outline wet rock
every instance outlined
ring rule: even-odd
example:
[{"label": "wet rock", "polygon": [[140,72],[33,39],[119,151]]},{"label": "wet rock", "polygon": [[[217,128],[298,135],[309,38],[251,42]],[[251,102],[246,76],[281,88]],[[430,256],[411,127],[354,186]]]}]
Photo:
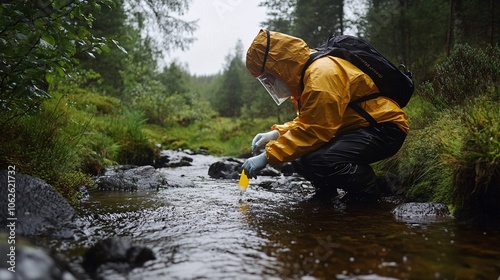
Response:
[{"label": "wet rock", "polygon": [[188,155],[193,152],[189,151],[182,151],[163,150],[161,153],[160,157],[155,163],[155,168],[177,167],[186,166],[192,166],[193,158]]},{"label": "wet rock", "polygon": [[294,172],[294,168],[292,164],[293,163],[287,162],[280,166],[280,171],[283,175],[288,176],[292,176],[295,171]]},{"label": "wet rock", "polygon": [[238,179],[240,175],[241,169],[243,162],[237,159],[231,158],[227,158],[216,162],[210,165],[208,172],[209,176],[215,179]]},{"label": "wet rock", "polygon": [[281,174],[281,172],[273,167],[268,165],[263,169],[258,172],[258,175],[263,176],[268,176],[273,177],[280,176]]},{"label": "wet rock", "polygon": [[452,218],[446,205],[438,203],[430,202],[420,203],[412,202],[410,203],[404,203],[396,207],[392,212],[396,219],[405,222],[409,222],[420,223],[441,221]]},{"label": "wet rock", "polygon": [[85,185],[81,185],[76,187],[77,191],[80,193],[81,197],[79,200],[82,201],[88,200],[90,197],[89,191]]},{"label": "wet rock", "polygon": [[282,176],[271,180],[265,180],[259,183],[258,186],[269,191],[278,192],[283,192],[288,193],[309,191],[314,189],[309,181],[306,180],[300,176]]},{"label": "wet rock", "polygon": [[196,184],[184,174],[179,174],[179,172],[173,169],[162,169],[161,172],[168,179],[166,183],[165,188],[170,187],[176,188],[189,187],[196,187]]},{"label": "wet rock", "polygon": [[[53,187],[41,179],[17,173],[13,174],[12,172],[8,175],[7,170],[0,171],[0,182],[5,183],[0,189],[0,206],[7,208],[0,211],[0,230],[12,230],[6,226],[11,224],[13,229],[19,235],[31,236],[32,235],[47,235],[52,234],[57,230],[76,227],[74,221],[75,213],[72,207]],[[6,182],[11,182],[8,187]],[[13,218],[17,219],[15,221],[11,220]]]},{"label": "wet rock", "polygon": [[166,178],[152,166],[147,165],[145,166],[135,167],[123,166],[108,168],[103,176],[98,177],[95,182],[99,190],[114,190],[127,191],[156,190],[168,184]]},{"label": "wet rock", "polygon": [[111,237],[98,242],[85,253],[83,264],[84,268],[97,279],[105,279],[117,274],[125,274],[134,268],[142,266],[145,262],[156,259],[155,258],[153,251],[149,248],[137,246],[132,246],[128,240],[116,237]]},{"label": "wet rock", "polygon": [[[0,252],[3,252],[0,256],[0,279],[4,280],[25,279],[50,279],[57,280],[61,279],[68,280],[76,279],[71,273],[60,268],[55,260],[43,249],[26,243],[26,241],[22,241],[18,238],[13,250],[11,250],[12,244],[8,244],[0,243]],[[7,240],[7,237],[0,235],[1,240]]]},{"label": "wet rock", "polygon": [[296,192],[303,191],[305,182],[299,182],[289,181],[285,182],[275,181],[266,181],[259,183],[259,187],[261,187],[267,190],[279,191],[290,192]]}]

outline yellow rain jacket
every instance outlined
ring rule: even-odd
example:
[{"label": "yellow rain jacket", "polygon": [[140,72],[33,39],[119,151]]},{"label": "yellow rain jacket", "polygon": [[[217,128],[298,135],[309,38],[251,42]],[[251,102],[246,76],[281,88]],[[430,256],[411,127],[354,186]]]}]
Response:
[{"label": "yellow rain jacket", "polygon": [[[361,127],[369,126],[368,122],[348,106],[349,102],[373,93],[377,93],[378,89],[370,77],[348,61],[330,56],[323,57],[313,62],[307,69],[304,75],[304,89],[301,90],[300,82],[302,68],[308,60],[311,50],[302,39],[276,32],[270,32],[270,44],[265,69],[282,79],[289,87],[292,93],[291,100],[298,111],[298,116],[293,120],[280,125],[273,125],[271,129],[279,131],[280,137],[275,141],[270,141],[265,148],[269,163],[277,164],[294,160],[317,149],[337,135]],[[407,134],[409,130],[409,125],[405,114],[397,103],[386,97],[382,96],[359,104],[365,110],[379,123],[386,122],[393,122]],[[267,35],[265,30],[260,30],[247,52],[246,65],[252,75],[257,78],[261,72],[267,44]]]}]

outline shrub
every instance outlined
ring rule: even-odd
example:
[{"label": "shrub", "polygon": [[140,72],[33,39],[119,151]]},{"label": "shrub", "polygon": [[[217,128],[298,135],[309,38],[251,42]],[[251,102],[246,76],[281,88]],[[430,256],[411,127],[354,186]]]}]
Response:
[{"label": "shrub", "polygon": [[159,151],[153,142],[150,141],[142,129],[146,121],[143,113],[138,111],[125,111],[123,114],[109,118],[109,122],[107,128],[107,133],[118,145],[116,161],[120,164],[145,165],[152,165],[159,156]]},{"label": "shrub", "polygon": [[120,101],[119,99],[113,97],[101,95],[93,92],[78,88],[73,88],[71,94],[68,94],[68,102],[72,103],[76,109],[80,110],[93,115],[104,115],[116,113],[120,113],[121,110]]},{"label": "shrub", "polygon": [[118,143],[113,139],[107,135],[98,131],[94,130],[89,133],[81,145],[81,156],[82,160],[81,167],[82,171],[94,175],[99,175],[103,172],[105,167],[111,165],[116,165],[118,157],[119,147]]},{"label": "shrub", "polygon": [[214,116],[215,112],[211,110],[209,104],[201,99],[197,94],[192,92],[176,93],[168,94],[160,85],[156,85],[157,88],[151,86],[151,88],[143,89],[140,94],[135,94],[132,101],[132,107],[138,110],[143,111],[148,123],[169,126],[169,125],[178,124],[185,126],[192,124],[198,121],[203,121]]},{"label": "shrub", "polygon": [[99,11],[103,5],[113,5],[113,1],[106,0],[86,2],[78,1],[36,1],[18,0],[16,1],[3,1],[0,7],[0,25],[2,29],[0,36],[1,47],[0,52],[0,109],[7,111],[20,113],[38,109],[39,104],[50,97],[49,90],[49,85],[53,83],[56,76],[65,76],[79,62],[75,57],[76,53],[85,52],[92,55],[110,49],[106,44],[107,39],[94,36],[90,31],[94,18],[91,14]]},{"label": "shrub", "polygon": [[485,50],[477,49],[471,47],[467,45],[458,45],[454,50],[446,61],[436,66],[436,74],[434,82],[434,90],[423,92],[432,103],[439,108],[450,108],[464,104],[468,101],[484,94],[492,94],[491,96],[498,100],[498,85],[500,81],[500,47],[491,47]]},{"label": "shrub", "polygon": [[497,102],[493,102],[483,97],[474,100],[471,104],[460,111],[460,118],[463,124],[463,141],[459,147],[454,143],[448,140],[444,141],[444,145],[447,149],[447,162],[454,168],[454,181],[455,187],[454,197],[456,205],[460,215],[469,216],[467,215],[481,216],[483,213],[500,216],[500,208],[498,201],[500,198],[500,108]]}]

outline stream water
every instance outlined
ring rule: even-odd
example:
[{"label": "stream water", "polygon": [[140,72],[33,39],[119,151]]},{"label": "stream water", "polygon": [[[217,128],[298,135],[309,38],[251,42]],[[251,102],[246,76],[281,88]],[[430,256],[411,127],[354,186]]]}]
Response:
[{"label": "stream water", "polygon": [[124,279],[495,279],[500,279],[500,235],[496,230],[460,228],[453,219],[436,222],[421,223],[396,220],[390,212],[396,205],[392,203],[346,205],[321,202],[312,199],[313,190],[307,186],[293,190],[276,188],[268,189],[256,186],[259,181],[271,178],[252,179],[246,194],[240,195],[236,180],[214,180],[207,175],[209,165],[219,159],[206,156],[194,156],[193,167],[166,168],[162,170],[167,176],[171,172],[183,174],[195,182],[196,187],[170,188],[157,191],[132,193],[106,192],[93,192],[90,199],[79,204],[78,208],[85,239],[56,241],[52,246],[60,253],[70,257],[81,256],[85,250],[97,240],[112,236],[124,237],[136,244],[152,248],[157,258],[130,272]]}]

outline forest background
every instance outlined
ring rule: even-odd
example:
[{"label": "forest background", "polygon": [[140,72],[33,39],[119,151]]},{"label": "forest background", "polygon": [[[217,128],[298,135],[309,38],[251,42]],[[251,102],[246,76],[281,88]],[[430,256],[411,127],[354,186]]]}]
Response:
[{"label": "forest background", "polygon": [[[188,48],[197,23],[182,20],[179,16],[189,9],[189,0],[41,0],[37,1],[19,0],[0,4],[0,146],[1,167],[14,166],[18,172],[41,178],[51,184],[71,202],[77,201],[79,195],[75,187],[82,184],[92,186],[92,176],[101,174],[106,166],[122,164],[142,165],[155,163],[161,149],[187,149],[219,156],[245,157],[250,155],[249,144],[256,133],[269,130],[272,124],[291,120],[297,114],[291,104],[275,105],[262,87],[246,70],[244,62],[245,50],[239,41],[227,55],[223,72],[208,76],[193,76],[176,61],[161,69],[157,61],[167,50]],[[267,19],[261,27],[303,38],[311,47],[321,44],[332,34],[343,34],[347,29],[354,30],[395,64],[404,63],[413,73],[417,91],[405,111],[409,117],[411,131],[403,148],[397,155],[374,165],[377,173],[397,183],[401,193],[408,201],[431,201],[447,203],[459,217],[499,215],[500,209],[496,202],[500,195],[500,117],[499,94],[500,64],[500,5],[493,0],[268,0],[259,3],[267,9]],[[361,2],[367,8],[351,17],[346,16],[346,5]]]}]

